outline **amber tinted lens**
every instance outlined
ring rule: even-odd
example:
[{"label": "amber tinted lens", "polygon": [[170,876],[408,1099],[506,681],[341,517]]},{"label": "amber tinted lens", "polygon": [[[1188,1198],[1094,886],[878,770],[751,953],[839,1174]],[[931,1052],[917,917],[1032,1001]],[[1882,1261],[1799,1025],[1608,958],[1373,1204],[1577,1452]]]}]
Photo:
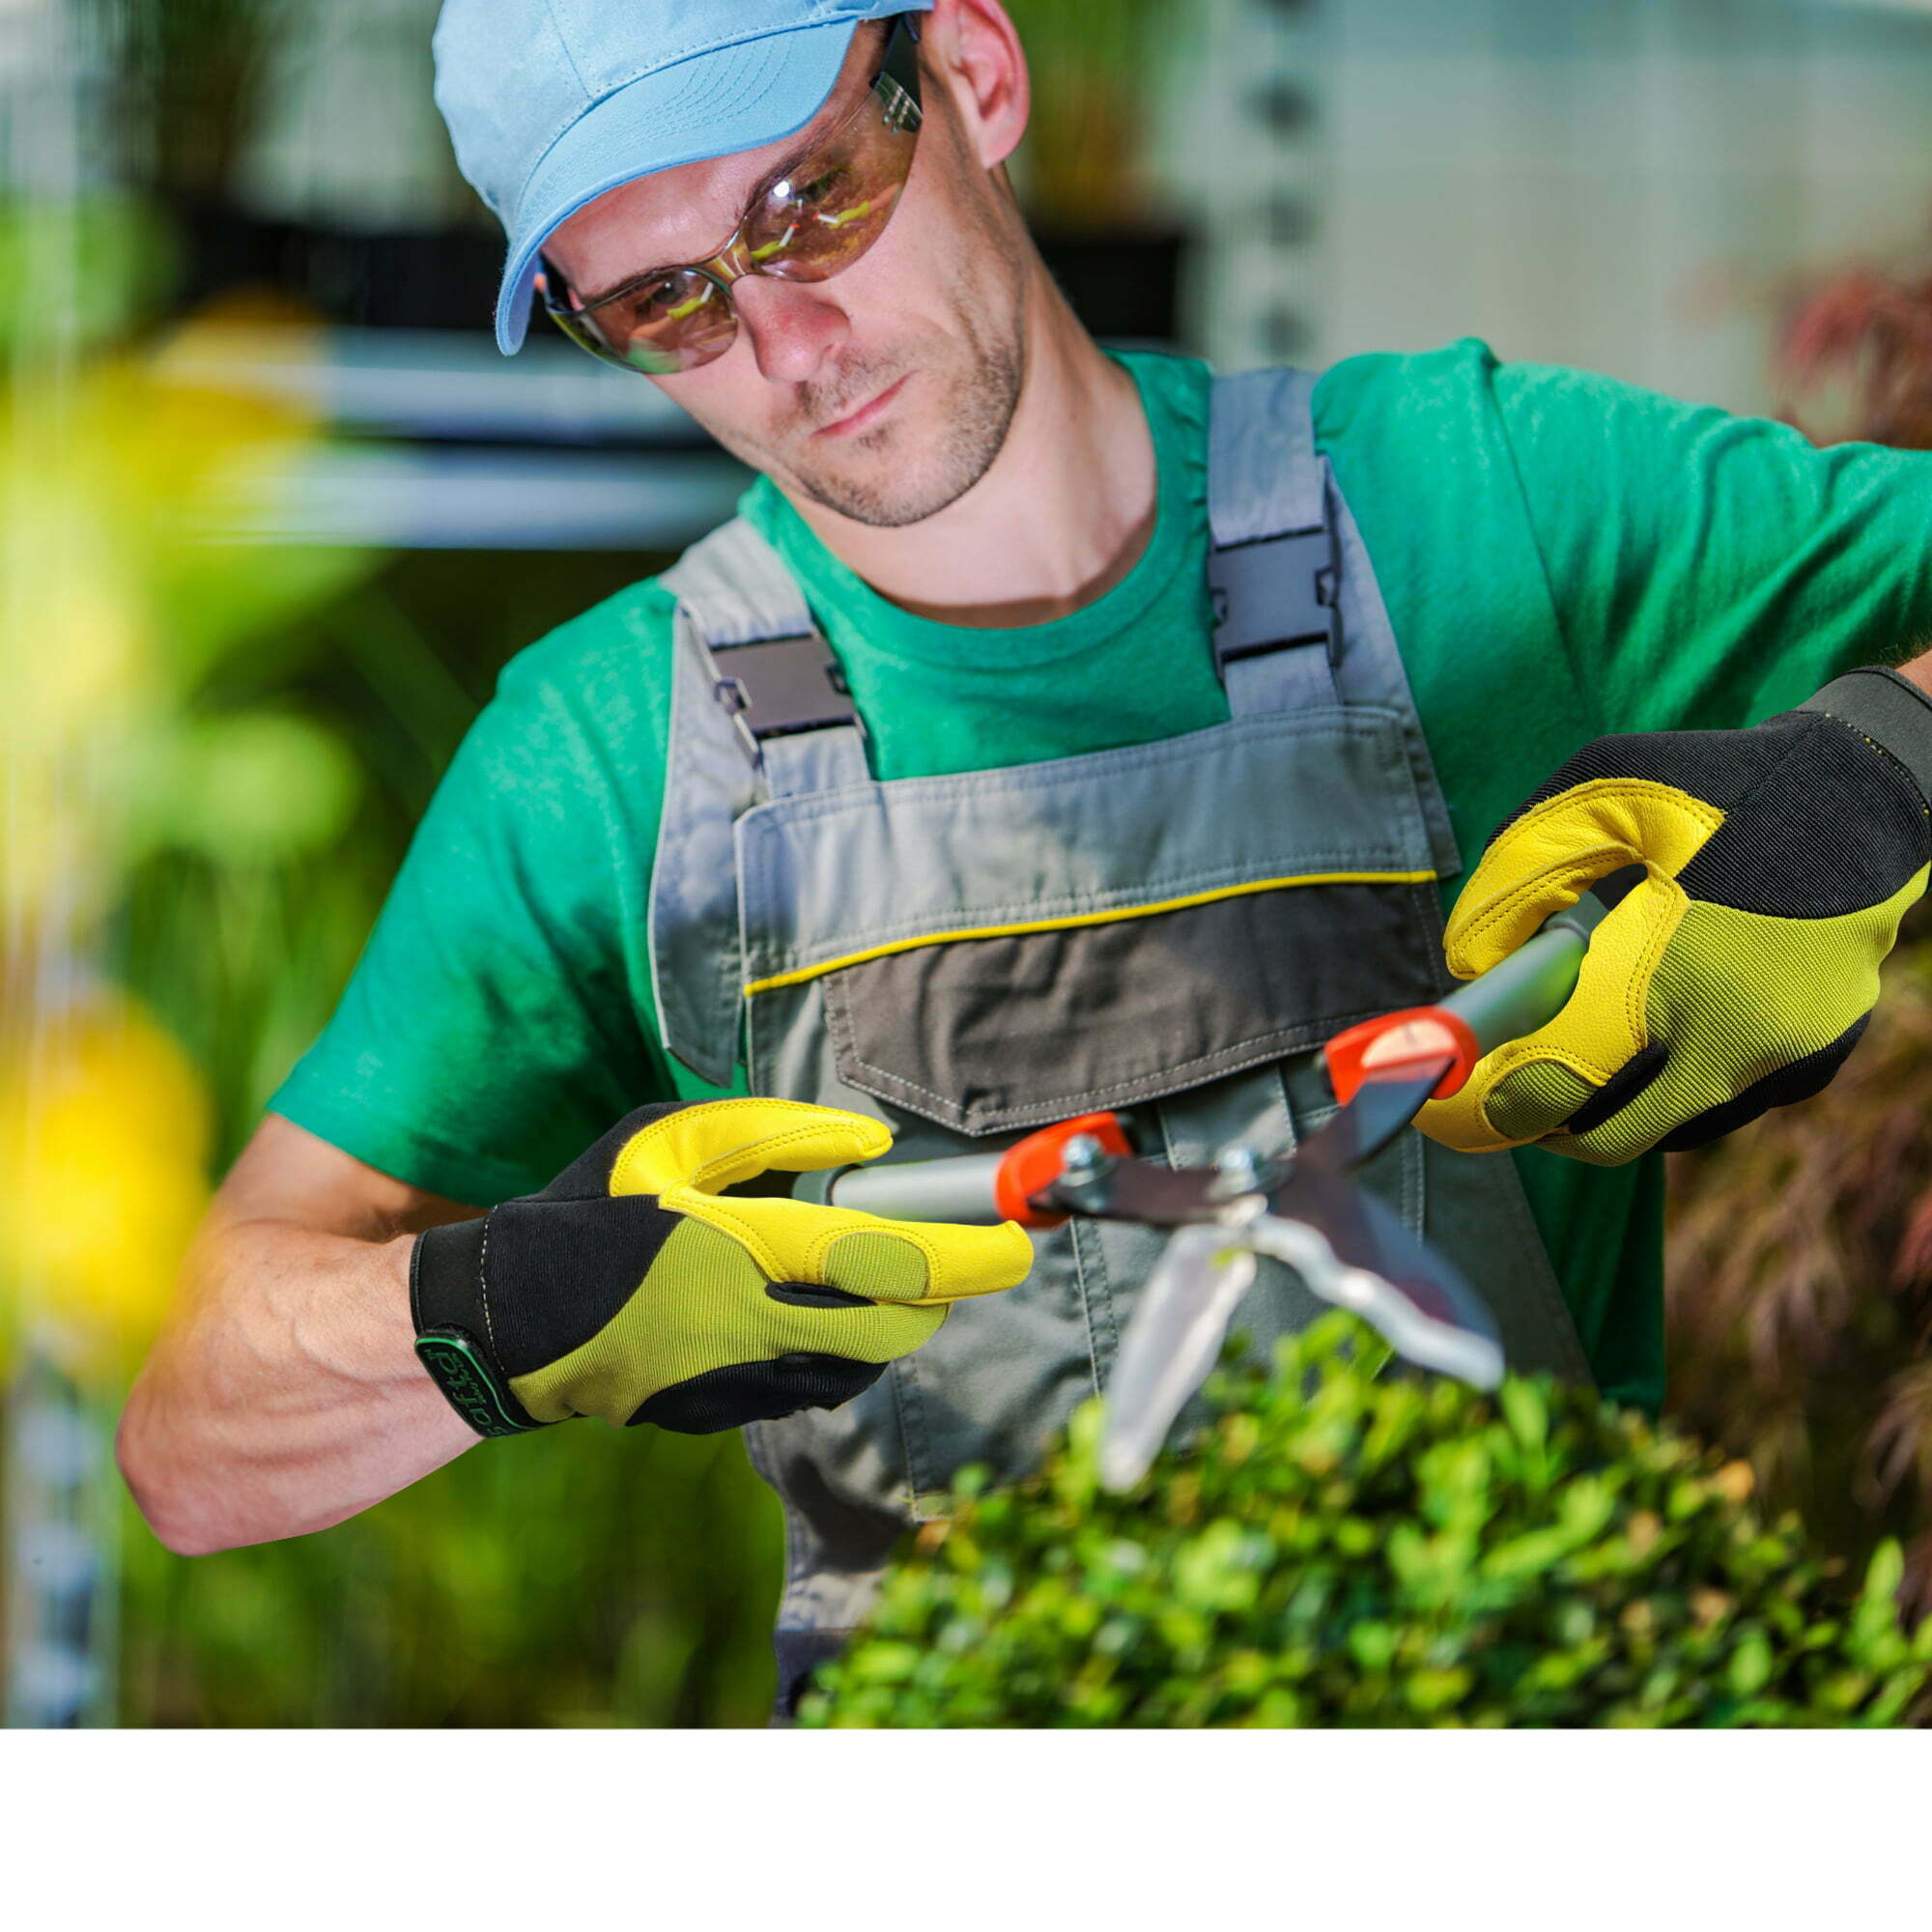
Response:
[{"label": "amber tinted lens", "polygon": [[867,250],[885,228],[909,173],[916,143],[918,111],[890,79],[881,79],[870,101],[786,178],[770,189],[745,224],[742,239],[752,271],[783,279],[821,280],[834,275]]},{"label": "amber tinted lens", "polygon": [[695,269],[674,270],[571,317],[593,336],[595,346],[609,358],[649,375],[671,374],[709,361],[728,347],[735,334],[735,318],[726,293],[718,281]]},{"label": "amber tinted lens", "polygon": [[570,339],[601,359],[610,360],[616,359],[594,329],[589,327],[582,314],[554,301],[546,301],[547,312]]}]

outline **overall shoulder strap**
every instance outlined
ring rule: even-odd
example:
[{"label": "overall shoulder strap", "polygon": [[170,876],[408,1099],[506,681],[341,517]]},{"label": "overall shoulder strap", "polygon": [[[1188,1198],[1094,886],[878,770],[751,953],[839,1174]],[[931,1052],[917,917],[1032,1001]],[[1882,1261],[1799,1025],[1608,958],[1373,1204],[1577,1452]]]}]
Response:
[{"label": "overall shoulder strap", "polygon": [[1208,577],[1215,613],[1214,651],[1235,716],[1341,702],[1335,670],[1341,655],[1335,548],[1327,501],[1325,466],[1315,452],[1310,403],[1315,378],[1305,371],[1269,369],[1214,378],[1210,395],[1208,499],[1210,532]]},{"label": "overall shoulder strap", "polygon": [[767,796],[787,796],[864,781],[867,777],[861,724],[846,688],[843,673],[788,570],[772,546],[747,520],[739,516],[694,546],[660,581],[678,598],[688,636],[699,653],[715,660],[715,698],[736,722],[737,734]]},{"label": "overall shoulder strap", "polygon": [[1211,391],[1208,469],[1209,554],[1208,571],[1216,615],[1214,649],[1234,715],[1342,704],[1374,704],[1400,717],[1435,870],[1446,879],[1462,869],[1458,847],[1396,639],[1361,534],[1315,440],[1312,402],[1319,377],[1296,369],[1269,369],[1215,378]]},{"label": "overall shoulder strap", "polygon": [[647,935],[662,1044],[683,1065],[713,1085],[729,1086],[735,1069],[742,986],[734,833],[735,821],[764,798],[822,790],[867,780],[863,733],[838,667],[782,560],[752,525],[738,517],[697,543],[660,581],[678,600],[663,809],[651,884]]}]

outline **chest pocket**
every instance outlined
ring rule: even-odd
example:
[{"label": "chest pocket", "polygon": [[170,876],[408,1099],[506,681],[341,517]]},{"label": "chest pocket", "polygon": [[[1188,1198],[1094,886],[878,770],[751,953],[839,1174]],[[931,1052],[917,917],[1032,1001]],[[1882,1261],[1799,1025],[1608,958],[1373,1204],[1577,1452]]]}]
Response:
[{"label": "chest pocket", "polygon": [[1399,718],[1355,705],[1247,718],[1149,746],[955,779],[897,781],[759,806],[739,822],[738,867],[753,1065],[776,1071],[787,1056],[784,1034],[818,1035],[839,1085],[958,1134],[983,1136],[1028,1129],[1076,1113],[1158,1100],[1299,1052],[1359,1018],[1429,998],[1440,987],[1433,868]]}]

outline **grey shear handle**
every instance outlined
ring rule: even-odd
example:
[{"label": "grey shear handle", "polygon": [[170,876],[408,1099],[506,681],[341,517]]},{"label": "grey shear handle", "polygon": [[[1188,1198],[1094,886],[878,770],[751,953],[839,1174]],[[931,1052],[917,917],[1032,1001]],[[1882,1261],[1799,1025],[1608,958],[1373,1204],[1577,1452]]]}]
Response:
[{"label": "grey shear handle", "polygon": [[[823,1197],[833,1205],[894,1219],[980,1224],[997,1224],[996,1186],[1003,1155],[995,1151],[913,1162],[845,1167],[832,1176]],[[795,1198],[807,1198],[805,1188],[794,1189]]]}]

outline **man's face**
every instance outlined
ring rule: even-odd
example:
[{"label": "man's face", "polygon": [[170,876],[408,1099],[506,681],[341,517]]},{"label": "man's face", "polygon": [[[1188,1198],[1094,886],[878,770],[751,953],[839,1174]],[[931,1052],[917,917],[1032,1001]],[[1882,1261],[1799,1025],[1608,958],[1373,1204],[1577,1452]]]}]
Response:
[{"label": "man's face", "polygon": [[[970,490],[999,454],[1023,381],[1023,245],[1015,213],[977,154],[960,113],[928,61],[922,71],[924,120],[911,172],[888,224],[867,253],[827,282],[800,283],[750,275],[731,284],[739,333],[724,354],[699,368],[652,380],[734,454],[798,493],[862,524],[898,527],[931,516]],[[855,33],[839,81],[806,130],[772,146],[653,175],[611,191],[564,222],[545,246],[577,298],[599,296],[647,270],[707,259],[736,227],[755,187],[774,165],[860,107],[883,51],[884,30],[868,25]]]}]

